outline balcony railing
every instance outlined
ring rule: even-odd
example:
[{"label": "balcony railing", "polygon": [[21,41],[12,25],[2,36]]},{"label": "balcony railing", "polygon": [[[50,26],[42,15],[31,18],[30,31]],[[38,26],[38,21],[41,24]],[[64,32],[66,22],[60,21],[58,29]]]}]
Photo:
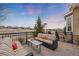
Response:
[{"label": "balcony railing", "polygon": [[2,39],[2,40],[6,37],[11,37],[9,38],[16,39],[23,38],[26,42],[27,45],[27,39],[34,36],[31,34],[34,32],[18,32],[16,33],[0,33],[0,39]]}]

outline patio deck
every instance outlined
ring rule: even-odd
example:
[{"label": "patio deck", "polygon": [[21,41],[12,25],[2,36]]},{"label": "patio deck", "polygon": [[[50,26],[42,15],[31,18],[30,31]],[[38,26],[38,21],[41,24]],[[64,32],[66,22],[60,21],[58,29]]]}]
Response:
[{"label": "patio deck", "polygon": [[[43,46],[41,46],[42,50],[41,49],[41,53],[37,53],[36,50],[30,47],[29,48],[34,54],[34,56],[79,56],[79,46],[77,45],[75,45],[67,43],[61,42],[59,40],[58,45],[59,45],[57,49],[54,51],[47,48]],[[25,48],[27,45],[24,45]]]}]

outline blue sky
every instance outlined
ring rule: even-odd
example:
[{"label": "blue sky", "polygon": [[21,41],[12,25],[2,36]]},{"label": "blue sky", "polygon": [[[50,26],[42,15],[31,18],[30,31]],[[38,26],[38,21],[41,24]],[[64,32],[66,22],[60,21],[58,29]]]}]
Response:
[{"label": "blue sky", "polygon": [[67,11],[68,13],[68,4],[62,3],[48,3],[50,4],[46,3],[38,3],[40,4],[36,3],[38,4],[28,3],[17,3],[19,4],[15,3],[17,4],[13,4],[9,3],[11,4],[6,4],[6,7],[8,11],[7,17],[0,25],[11,26],[17,26],[22,27],[20,26],[27,27],[32,27],[32,29],[38,17],[39,16],[40,16],[42,21],[44,22],[42,23],[47,23],[47,28],[53,29],[54,28],[63,28],[65,25],[64,15]]}]

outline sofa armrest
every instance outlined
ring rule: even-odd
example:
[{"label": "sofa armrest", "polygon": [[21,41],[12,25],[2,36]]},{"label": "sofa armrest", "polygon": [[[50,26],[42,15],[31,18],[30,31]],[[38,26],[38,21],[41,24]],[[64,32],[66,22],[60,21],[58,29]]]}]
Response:
[{"label": "sofa armrest", "polygon": [[24,49],[18,49],[13,52],[15,52],[15,56],[24,56],[29,55],[30,52]]}]

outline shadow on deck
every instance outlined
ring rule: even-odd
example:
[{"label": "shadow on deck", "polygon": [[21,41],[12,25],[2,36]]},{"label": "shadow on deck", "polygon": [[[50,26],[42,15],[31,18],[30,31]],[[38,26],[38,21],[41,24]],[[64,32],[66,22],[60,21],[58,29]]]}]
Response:
[{"label": "shadow on deck", "polygon": [[[40,47],[42,48],[41,53],[37,53],[37,51],[33,48],[29,47],[29,51],[30,50],[33,52],[34,56],[79,56],[79,46],[70,44],[68,43],[60,42],[59,40],[58,45],[59,45],[57,49],[54,51],[47,48],[43,46]],[[24,45],[25,48],[27,45]]]}]

